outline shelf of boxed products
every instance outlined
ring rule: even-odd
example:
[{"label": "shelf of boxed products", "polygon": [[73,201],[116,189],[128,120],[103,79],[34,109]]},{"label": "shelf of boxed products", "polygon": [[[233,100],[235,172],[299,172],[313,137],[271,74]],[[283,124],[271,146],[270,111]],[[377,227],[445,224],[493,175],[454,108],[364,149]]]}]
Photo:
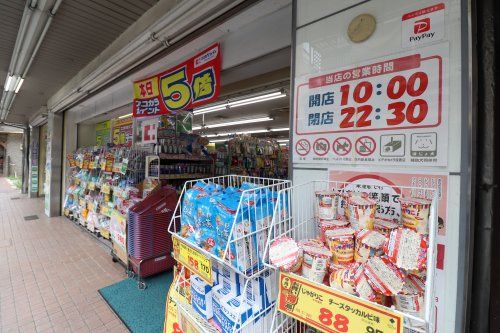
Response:
[{"label": "shelf of boxed products", "polygon": [[179,179],[196,179],[203,178],[208,176],[210,175],[204,174],[192,174],[186,173],[184,174],[160,174],[160,179],[168,180]]},{"label": "shelf of boxed products", "polygon": [[183,332],[226,333],[240,333],[270,332],[277,294],[276,279],[276,271],[267,269],[251,279],[246,279],[225,265],[215,262],[212,268],[214,272],[214,281],[211,285],[198,276],[189,272],[183,267],[174,282],[174,290],[172,297],[176,303],[178,311],[177,316],[180,327]]},{"label": "shelf of boxed products", "polygon": [[175,154],[159,153],[158,155],[160,159],[166,160],[183,161],[195,161],[208,162],[212,162],[212,161],[211,157],[195,155],[181,154]]},{"label": "shelf of boxed products", "polygon": [[277,205],[283,200],[289,214],[278,214],[273,222],[265,252],[266,265],[280,271],[279,284],[279,294],[271,332],[288,332],[289,328],[301,321],[324,332],[402,332],[404,327],[416,332],[433,332],[433,306],[437,218],[437,190],[411,187],[389,186],[374,186],[370,184],[315,181],[291,187],[280,192]]},{"label": "shelf of boxed products", "polygon": [[[199,257],[203,262],[216,261],[228,265],[238,273],[249,278],[254,276],[264,269],[263,256],[269,230],[273,216],[279,212],[276,205],[278,192],[290,186],[290,181],[277,179],[232,175],[188,181],[185,183],[177,206],[169,226],[169,232],[173,235],[174,245],[178,244],[183,249],[183,253],[190,251]],[[193,265],[189,265],[187,253],[182,263],[193,269]],[[209,268],[205,266],[205,270],[210,274]]]},{"label": "shelf of boxed products", "polygon": [[[169,231],[173,236],[174,258],[185,267],[186,272],[191,272],[175,288],[180,288],[189,281],[194,297],[194,302],[184,302],[179,307],[187,316],[194,311],[203,316],[212,327],[216,327],[223,332],[269,332],[275,301],[276,276],[274,271],[264,267],[263,255],[268,237],[268,233],[274,215],[280,212],[276,204],[279,191],[290,186],[290,182],[276,179],[229,175],[186,182],[170,224]],[[206,305],[205,310],[213,308],[212,321],[210,315],[199,309],[198,302]],[[197,298],[201,292],[203,297]],[[212,302],[212,306],[205,303]]]}]

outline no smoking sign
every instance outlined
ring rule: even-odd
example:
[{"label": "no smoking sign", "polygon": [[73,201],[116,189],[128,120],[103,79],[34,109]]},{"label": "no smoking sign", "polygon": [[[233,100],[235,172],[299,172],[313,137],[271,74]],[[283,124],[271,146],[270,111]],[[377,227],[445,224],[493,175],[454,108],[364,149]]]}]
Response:
[{"label": "no smoking sign", "polygon": [[296,142],[295,148],[296,152],[301,156],[305,156],[308,155],[311,149],[311,146],[309,141],[305,139],[302,139]]}]

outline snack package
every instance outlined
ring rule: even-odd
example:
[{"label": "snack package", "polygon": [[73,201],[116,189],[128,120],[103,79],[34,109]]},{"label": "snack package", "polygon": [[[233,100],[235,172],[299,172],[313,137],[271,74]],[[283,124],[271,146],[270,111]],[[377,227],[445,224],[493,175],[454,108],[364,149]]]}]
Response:
[{"label": "snack package", "polygon": [[375,215],[377,205],[376,201],[368,197],[368,193],[352,193],[348,196],[347,201],[348,217],[352,227],[356,230],[365,229],[372,230],[374,229]]},{"label": "snack package", "polygon": [[316,199],[316,208],[315,206],[316,217],[323,220],[331,220],[337,218],[337,208],[339,201],[339,193],[332,191],[315,191]]},{"label": "snack package", "polygon": [[386,240],[386,237],[379,233],[371,230],[364,229],[357,232],[355,238],[355,242],[354,261],[364,263],[369,259],[374,256],[379,256],[383,254],[383,246]]},{"label": "snack package", "polygon": [[401,226],[400,225],[398,221],[399,220],[393,219],[394,220],[382,218],[376,218],[375,221],[374,226],[374,230],[382,234],[387,237],[388,237],[391,231]]},{"label": "snack package", "polygon": [[275,240],[270,246],[269,253],[269,259],[272,264],[282,271],[289,272],[295,272],[299,270],[302,264],[303,257],[303,253],[297,244],[292,238],[288,237],[280,237]]},{"label": "snack package", "polygon": [[320,234],[320,240],[325,243],[327,242],[325,235],[326,231],[331,230],[343,228],[345,228],[349,226],[349,222],[346,220],[344,216],[340,215],[338,215],[336,219],[330,220],[326,220],[320,219],[318,223],[319,230]]},{"label": "snack package", "polygon": [[355,289],[356,293],[363,299],[375,302],[377,298],[377,294],[368,282],[364,272],[365,267],[362,263],[357,269],[354,275]]},{"label": "snack package", "polygon": [[212,286],[209,285],[196,275],[190,275],[191,297],[191,303],[193,307],[201,316],[207,320],[212,318],[213,314],[212,309]]},{"label": "snack package", "polygon": [[400,198],[402,217],[403,226],[410,229],[422,234],[428,234],[428,223],[431,201],[427,199],[421,198],[409,198],[404,197]]},{"label": "snack package", "polygon": [[418,233],[412,230],[404,228],[399,228],[392,231],[388,240],[384,246],[384,251],[390,261],[400,268],[407,270],[421,270],[426,267],[428,242],[427,236]]},{"label": "snack package", "polygon": [[366,262],[364,271],[368,282],[375,291],[383,295],[389,296],[398,294],[402,290],[404,283],[404,273],[397,267],[386,257],[373,257]]},{"label": "snack package", "polygon": [[331,287],[338,289],[353,295],[356,293],[355,288],[355,274],[360,264],[354,263],[334,271],[330,275],[329,282]]},{"label": "snack package", "polygon": [[414,275],[408,275],[405,281],[402,291],[393,297],[395,306],[397,310],[414,315],[418,317],[423,317],[425,307],[424,303],[425,281],[418,277]]},{"label": "snack package", "polygon": [[351,228],[340,228],[326,231],[325,235],[327,242],[329,248],[332,256],[332,260],[334,264],[346,265],[352,263],[354,260],[354,245],[355,247],[354,235],[355,231]]},{"label": "snack package", "polygon": [[264,253],[269,231],[269,228],[272,222],[273,213],[274,211],[275,203],[270,197],[266,196],[257,201],[254,212],[254,214],[251,214],[252,222],[252,232],[254,233],[253,238],[255,245],[256,253],[257,251],[258,265],[259,270],[262,266]]},{"label": "snack package", "polygon": [[301,245],[301,249],[303,250],[303,254],[302,275],[307,278],[318,283],[322,283],[327,271],[327,264],[331,258],[331,254],[327,247],[324,246],[322,242],[320,246],[313,243],[309,243]]}]

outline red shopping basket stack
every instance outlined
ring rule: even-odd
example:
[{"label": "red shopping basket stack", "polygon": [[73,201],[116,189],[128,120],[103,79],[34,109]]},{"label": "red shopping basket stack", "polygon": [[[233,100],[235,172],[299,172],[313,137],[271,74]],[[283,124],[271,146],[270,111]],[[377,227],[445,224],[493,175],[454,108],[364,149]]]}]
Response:
[{"label": "red shopping basket stack", "polygon": [[171,257],[172,247],[172,239],[168,232],[168,226],[177,203],[178,197],[176,190],[169,186],[165,186],[151,194],[142,201],[130,208],[128,215],[129,220],[128,227],[128,250],[130,265],[135,274],[142,278],[172,269],[176,261]]}]

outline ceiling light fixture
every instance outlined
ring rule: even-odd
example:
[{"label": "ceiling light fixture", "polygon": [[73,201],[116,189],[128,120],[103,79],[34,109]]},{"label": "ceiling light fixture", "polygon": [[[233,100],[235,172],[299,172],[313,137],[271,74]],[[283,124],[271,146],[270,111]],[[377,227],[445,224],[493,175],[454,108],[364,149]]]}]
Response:
[{"label": "ceiling light fixture", "polygon": [[8,75],[6,81],[5,86],[4,84],[4,89],[5,91],[9,91],[10,89],[10,85],[12,81],[13,77],[14,76]]},{"label": "ceiling light fixture", "polygon": [[234,135],[249,134],[267,133],[268,131],[274,132],[285,131],[289,131],[289,128],[278,128],[276,129],[266,129],[252,130],[244,131],[232,132],[220,133],[201,135],[204,137],[210,138],[211,137],[218,137]]},{"label": "ceiling light fixture", "polygon": [[289,139],[280,139],[276,141],[279,143],[285,143],[289,142]]},{"label": "ceiling light fixture", "polygon": [[118,119],[121,119],[129,117],[133,115],[132,113],[128,113],[130,114],[123,115],[118,117]]},{"label": "ceiling light fixture", "polygon": [[16,95],[19,91],[24,81],[24,79],[22,78],[20,78],[17,84],[17,87],[15,89],[15,93]]},{"label": "ceiling light fixture", "polygon": [[230,139],[218,139],[216,140],[210,140],[210,143],[214,143],[225,142],[229,140]]},{"label": "ceiling light fixture", "polygon": [[246,119],[236,121],[221,123],[212,124],[201,126],[195,126],[191,128],[194,130],[199,130],[203,128],[209,129],[211,128],[215,128],[231,126],[253,123],[271,121],[274,119],[270,117],[260,117],[262,118]]},{"label": "ceiling light fixture", "polygon": [[223,110],[228,108],[232,108],[240,106],[252,104],[262,102],[279,98],[286,97],[285,93],[281,91],[277,91],[273,92],[268,92],[261,95],[254,96],[232,101],[228,100],[226,103],[218,104],[196,109],[193,112],[194,115],[198,115]]}]

